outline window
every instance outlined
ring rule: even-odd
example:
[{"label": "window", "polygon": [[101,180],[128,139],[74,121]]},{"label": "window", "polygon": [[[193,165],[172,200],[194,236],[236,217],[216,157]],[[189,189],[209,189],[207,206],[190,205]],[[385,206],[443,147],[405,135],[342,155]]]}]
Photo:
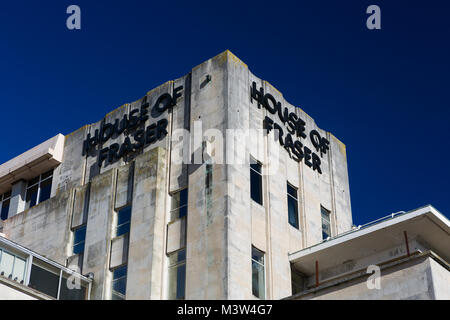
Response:
[{"label": "window", "polygon": [[250,184],[251,199],[260,204],[261,205],[263,204],[262,189],[262,181],[261,168],[261,164],[255,160],[256,159],[251,158],[250,163]]},{"label": "window", "polygon": [[117,216],[117,220],[116,237],[118,237],[127,233],[130,231],[130,227],[131,215],[132,208],[131,206],[127,206],[123,208],[118,211]]},{"label": "window", "polygon": [[11,193],[10,191],[0,195],[0,205],[1,203],[0,209],[1,207],[0,216],[1,220],[6,220],[8,217],[10,202]]},{"label": "window", "polygon": [[52,266],[44,263],[40,261],[39,265],[34,264],[35,259],[33,259],[33,264],[31,270],[29,286],[30,287],[46,294],[57,299],[60,276],[59,270]]},{"label": "window", "polygon": [[265,281],[264,260],[264,252],[259,250],[252,246],[252,291],[253,295],[261,299],[265,299]]},{"label": "window", "polygon": [[187,215],[188,189],[184,189],[180,191],[173,194],[171,198],[171,204],[170,221],[174,221],[175,220],[183,217]]},{"label": "window", "polygon": [[298,195],[297,189],[292,186],[288,183],[287,184],[287,191],[288,213],[288,218],[289,224],[298,229],[299,229],[298,208],[298,198],[297,193]]},{"label": "window", "polygon": [[321,207],[322,225],[322,236],[323,240],[325,240],[329,237],[331,237],[330,215],[330,212],[322,206]]},{"label": "window", "polygon": [[168,297],[170,299],[179,299],[177,300],[185,299],[185,289],[186,267],[186,249],[182,249],[178,251],[169,255],[169,283],[168,290],[169,288]]},{"label": "window", "polygon": [[0,249],[0,275],[23,284],[25,274],[26,264],[26,260],[8,252],[4,250]]},{"label": "window", "polygon": [[30,208],[50,198],[52,179],[53,170],[51,170],[33,179],[29,180],[27,184],[26,197],[26,209]]},{"label": "window", "polygon": [[61,300],[85,300],[87,297],[88,288],[89,284],[80,279],[74,278],[74,274],[64,272],[59,268],[45,262],[33,256],[33,263],[31,267],[31,272],[28,286],[53,298]]},{"label": "window", "polygon": [[127,265],[124,265],[113,270],[112,292],[112,300],[125,300],[126,291],[127,269]]},{"label": "window", "polygon": [[73,231],[74,233],[74,239],[73,250],[73,254],[80,254],[84,252],[85,243],[86,229],[86,225],[84,225],[82,226],[77,228]]},{"label": "window", "polygon": [[72,275],[64,272],[62,276],[60,289],[59,296],[59,300],[86,300],[87,296],[88,289],[85,284],[82,283],[80,279],[77,279]]}]

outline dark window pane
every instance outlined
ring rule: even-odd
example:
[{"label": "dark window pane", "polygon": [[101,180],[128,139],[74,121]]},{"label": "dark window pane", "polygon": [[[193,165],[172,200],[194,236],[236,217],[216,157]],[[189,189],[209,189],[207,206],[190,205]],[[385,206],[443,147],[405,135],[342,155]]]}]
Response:
[{"label": "dark window pane", "polygon": [[255,172],[254,170],[250,170],[251,194],[251,199],[258,203],[262,205],[263,201],[262,200],[262,179],[261,175]]},{"label": "dark window pane", "polygon": [[40,203],[50,198],[51,188],[52,184],[52,180],[51,178],[47,180],[43,181],[40,186],[41,188],[40,192],[40,196],[39,203]]},{"label": "dark window pane", "polygon": [[122,277],[126,277],[127,273],[127,267],[126,265],[115,269],[113,272],[113,279],[117,279]]},{"label": "dark window pane", "polygon": [[297,199],[297,189],[288,184],[287,185],[287,193],[296,199]]},{"label": "dark window pane", "polygon": [[124,277],[114,280],[113,281],[113,289],[114,291],[122,294],[125,295],[126,291],[126,277]]},{"label": "dark window pane", "polygon": [[298,229],[299,226],[298,221],[298,205],[297,200],[289,196],[288,197],[288,219],[290,224],[294,227]]},{"label": "dark window pane", "polygon": [[53,273],[35,265],[32,265],[30,278],[29,287],[30,287],[46,294],[55,298],[57,298],[58,287],[59,283],[59,276]]},{"label": "dark window pane", "polygon": [[184,189],[180,191],[180,206],[187,205],[188,197],[188,189]]},{"label": "dark window pane", "polygon": [[177,269],[177,284],[176,295],[176,299],[184,299],[185,295],[185,275],[186,265],[184,264],[182,265],[180,265]]},{"label": "dark window pane", "polygon": [[186,267],[185,263],[169,268],[169,299],[184,299],[185,297],[185,277]]},{"label": "dark window pane", "polygon": [[28,189],[27,188],[26,199],[26,208],[30,208],[36,205],[37,201],[38,187],[37,185],[33,187]]},{"label": "dark window pane", "polygon": [[3,201],[1,211],[1,220],[6,220],[8,217],[9,210],[10,200],[5,200],[7,201]]},{"label": "dark window pane", "polygon": [[9,192],[5,192],[3,195],[3,199],[5,199],[10,198],[11,194],[11,191],[7,191]]},{"label": "dark window pane", "polygon": [[76,244],[73,246],[73,254],[79,254],[83,252],[84,252],[85,243],[83,240],[83,242]]},{"label": "dark window pane", "polygon": [[120,225],[130,221],[131,217],[131,206],[128,206],[122,209],[118,212],[118,225]]},{"label": "dark window pane", "polygon": [[252,248],[252,259],[262,264],[264,264],[264,252],[261,251],[253,247]]},{"label": "dark window pane", "polygon": [[261,164],[257,163],[252,163],[254,164],[250,164],[251,169],[255,170],[257,173],[261,173]]},{"label": "dark window pane", "polygon": [[114,300],[121,300],[125,298],[126,291],[127,271],[127,265],[114,269],[113,273],[112,292],[113,293],[112,298]]},{"label": "dark window pane", "polygon": [[84,226],[79,228],[74,231],[74,244],[79,244],[77,243],[83,242],[85,241],[86,231],[86,226]]},{"label": "dark window pane", "polygon": [[45,173],[41,175],[41,180],[43,180],[51,176],[52,176],[53,170],[49,170],[51,171],[48,171]]},{"label": "dark window pane", "polygon": [[117,229],[116,236],[118,237],[129,232],[130,230],[130,223],[126,223],[124,224],[123,224],[117,227]]},{"label": "dark window pane", "polygon": [[64,275],[63,279],[62,279],[60,291],[59,300],[85,300],[86,298],[86,287],[82,286],[81,283],[76,284],[75,281],[80,281],[71,278],[67,275]]},{"label": "dark window pane", "polygon": [[33,185],[38,183],[39,181],[39,177],[40,176],[36,177],[28,181],[28,185],[27,186],[29,187]]},{"label": "dark window pane", "polygon": [[179,208],[179,213],[178,218],[179,218],[183,217],[187,215],[187,206],[182,206],[184,207]]},{"label": "dark window pane", "polygon": [[83,252],[84,252],[85,244],[86,226],[82,226],[74,231],[74,239],[73,254],[79,254]]}]

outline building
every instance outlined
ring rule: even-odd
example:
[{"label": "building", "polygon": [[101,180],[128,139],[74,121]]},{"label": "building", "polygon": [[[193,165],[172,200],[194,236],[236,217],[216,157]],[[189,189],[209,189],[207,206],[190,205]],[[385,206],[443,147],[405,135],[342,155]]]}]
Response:
[{"label": "building", "polygon": [[[277,89],[252,74],[246,65],[228,50],[194,68],[189,74],[153,89],[140,99],[116,109],[97,122],[83,127],[65,136],[58,135],[0,166],[1,222],[0,228],[7,238],[67,268],[92,277],[89,295],[91,299],[258,299],[304,298],[311,294],[310,281],[312,275],[309,262],[318,258],[306,248],[326,249],[327,245],[343,246],[338,239],[353,229],[345,145],[330,133],[321,129],[303,110],[288,103]],[[326,280],[322,272],[316,289]],[[323,264],[333,269],[333,260]],[[303,268],[303,259],[308,259],[308,266]],[[309,290],[305,297],[299,291]]]}]

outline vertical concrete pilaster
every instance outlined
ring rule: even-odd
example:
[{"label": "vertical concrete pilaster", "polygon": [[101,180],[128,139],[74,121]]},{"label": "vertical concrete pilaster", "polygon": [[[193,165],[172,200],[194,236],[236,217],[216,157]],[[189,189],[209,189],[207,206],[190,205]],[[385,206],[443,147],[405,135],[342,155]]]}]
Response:
[{"label": "vertical concrete pilaster", "polygon": [[26,192],[27,181],[21,180],[13,184],[11,192],[9,215],[7,216],[11,217],[25,210],[25,206],[26,202],[25,200]]},{"label": "vertical concrete pilaster", "polygon": [[167,193],[166,186],[166,150],[159,147],[136,157],[135,172],[130,233],[127,278],[127,299],[162,299],[162,290],[163,286],[162,271],[164,253],[165,231],[164,233],[166,205],[165,207]]}]

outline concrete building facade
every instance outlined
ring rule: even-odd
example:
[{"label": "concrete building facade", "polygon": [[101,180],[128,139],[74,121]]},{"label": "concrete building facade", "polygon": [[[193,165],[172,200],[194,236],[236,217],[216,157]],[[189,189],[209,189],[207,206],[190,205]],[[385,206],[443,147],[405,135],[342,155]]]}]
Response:
[{"label": "concrete building facade", "polygon": [[0,166],[0,187],[2,206],[1,232],[8,238],[64,266],[93,276],[90,299],[280,299],[293,295],[292,254],[353,229],[345,145],[330,133],[319,128],[311,117],[285,100],[280,92],[267,82],[253,75],[246,65],[228,50],[192,69],[190,73],[151,90],[143,98],[115,109],[98,122],[83,127],[65,136],[59,135]]}]

